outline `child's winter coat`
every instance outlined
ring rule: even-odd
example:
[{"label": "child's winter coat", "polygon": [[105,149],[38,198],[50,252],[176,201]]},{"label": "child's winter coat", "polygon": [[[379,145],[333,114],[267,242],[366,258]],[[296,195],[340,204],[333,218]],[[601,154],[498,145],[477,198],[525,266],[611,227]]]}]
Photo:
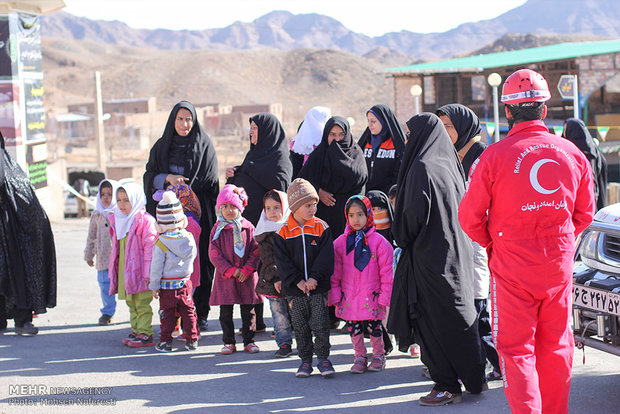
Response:
[{"label": "child's winter coat", "polygon": [[[124,276],[125,289],[127,294],[135,294],[140,292],[149,290],[150,269],[153,247],[158,237],[158,233],[155,226],[155,219],[143,209],[136,214],[136,215],[127,235]],[[117,293],[118,283],[119,239],[117,241],[114,214],[108,216],[110,223],[110,233],[112,237],[112,248],[110,256],[109,272],[110,284],[110,295]]]},{"label": "child's winter coat", "polygon": [[[247,219],[241,218],[241,233],[245,248],[243,258],[234,253],[234,241],[232,224],[227,225],[221,232],[216,240],[212,240],[217,229],[217,225],[213,226],[210,236],[209,257],[216,269],[210,301],[209,305],[256,304],[262,303],[262,298],[256,294],[255,289],[258,279],[256,271],[260,258],[258,246],[253,236],[254,232],[254,227]],[[239,268],[249,278],[243,283],[232,277],[234,271]]]},{"label": "child's winter coat", "polygon": [[334,242],[334,254],[335,258],[334,273],[331,278],[331,289],[329,293],[329,305],[336,305],[336,316],[347,321],[381,320],[385,317],[386,309],[390,303],[393,280],[393,248],[385,238],[376,232],[374,226],[366,231],[366,239],[372,254],[371,259],[362,272],[354,266],[354,252],[346,253],[346,246],[347,232],[337,238]]}]

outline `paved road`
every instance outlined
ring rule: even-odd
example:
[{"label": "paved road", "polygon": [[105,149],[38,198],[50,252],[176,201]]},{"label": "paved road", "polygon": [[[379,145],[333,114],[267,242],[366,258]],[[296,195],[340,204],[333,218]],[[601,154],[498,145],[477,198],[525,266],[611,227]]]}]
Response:
[{"label": "paved road", "polygon": [[[210,331],[203,335],[198,352],[181,351],[183,343],[177,342],[179,351],[168,354],[157,353],[153,348],[137,350],[123,346],[120,341],[129,331],[127,306],[119,302],[115,326],[101,327],[96,324],[100,302],[95,272],[81,260],[88,224],[87,218],[53,224],[58,254],[58,306],[34,320],[41,329],[39,336],[27,338],[14,335],[11,327],[0,336],[0,413],[137,412],[146,408],[150,412],[190,413],[195,412],[237,413],[242,412],[300,412],[322,410],[347,413],[370,407],[374,413],[427,412],[433,409],[419,406],[416,400],[430,390],[432,383],[421,376],[421,362],[396,351],[388,357],[388,368],[383,372],[354,375],[347,372],[352,362],[352,349],[347,336],[332,331],[332,358],[338,374],[331,380],[316,375],[308,379],[296,379],[293,374],[299,363],[298,358],[278,359],[272,357],[277,346],[267,333],[257,335],[257,343],[263,351],[255,355],[239,352],[230,356],[219,355],[221,341],[216,312],[211,315]],[[575,353],[573,384],[570,403],[571,413],[620,413],[620,358],[587,348],[584,366],[581,351]],[[477,396],[464,393],[463,404],[434,409],[445,413],[510,413],[500,382],[494,382],[489,391]],[[81,394],[56,394],[54,388],[72,391],[82,387]],[[83,386],[87,391],[99,393],[93,395],[85,394]],[[98,405],[107,402],[114,405]]]}]

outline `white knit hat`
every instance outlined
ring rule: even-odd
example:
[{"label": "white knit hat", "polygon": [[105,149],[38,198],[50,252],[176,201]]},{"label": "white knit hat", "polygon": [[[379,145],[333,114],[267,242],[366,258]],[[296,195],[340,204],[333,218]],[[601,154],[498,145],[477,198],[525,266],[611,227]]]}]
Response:
[{"label": "white knit hat", "polygon": [[187,226],[187,219],[183,211],[183,208],[180,202],[172,191],[165,191],[160,202],[158,203],[156,211],[157,223],[157,229],[160,234],[170,230],[183,229]]}]

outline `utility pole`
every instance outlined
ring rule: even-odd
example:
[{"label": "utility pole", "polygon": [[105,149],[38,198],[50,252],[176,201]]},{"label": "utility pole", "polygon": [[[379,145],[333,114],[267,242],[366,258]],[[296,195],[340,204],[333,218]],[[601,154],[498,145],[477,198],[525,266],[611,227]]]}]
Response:
[{"label": "utility pole", "polygon": [[103,114],[101,84],[101,74],[97,70],[95,73],[95,133],[97,153],[97,166],[100,171],[107,175],[106,166],[105,137],[104,135]]}]

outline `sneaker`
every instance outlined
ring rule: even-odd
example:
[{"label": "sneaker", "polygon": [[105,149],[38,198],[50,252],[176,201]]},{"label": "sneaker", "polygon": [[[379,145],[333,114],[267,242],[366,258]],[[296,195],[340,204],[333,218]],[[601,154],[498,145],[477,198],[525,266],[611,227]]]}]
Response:
[{"label": "sneaker", "polygon": [[185,350],[190,351],[196,351],[198,348],[197,341],[187,341],[185,345]]},{"label": "sneaker", "polygon": [[335,371],[332,364],[328,359],[323,359],[325,360],[319,360],[318,364],[317,365],[319,371],[323,377],[332,377],[335,372]]},{"label": "sneaker", "polygon": [[254,343],[250,343],[244,346],[244,351],[251,353],[258,353],[260,350],[258,346]]},{"label": "sneaker", "polygon": [[137,335],[136,333],[132,331],[127,337],[122,339],[123,344],[127,345],[132,341],[136,339]]},{"label": "sneaker", "polygon": [[462,393],[455,394],[445,391],[432,390],[428,395],[424,396],[419,399],[419,404],[423,406],[441,406],[453,403],[456,404],[462,402]]},{"label": "sneaker", "polygon": [[486,379],[487,381],[491,381],[502,380],[502,376],[501,372],[498,372],[494,370],[493,371],[486,374]]},{"label": "sneaker", "polygon": [[171,341],[162,341],[164,342],[160,342],[155,345],[155,350],[159,351],[160,352],[172,352],[172,345]]},{"label": "sneaker", "polygon": [[173,338],[177,338],[181,336],[182,334],[180,325],[176,325],[171,335]]},{"label": "sneaker", "polygon": [[410,348],[410,354],[412,358],[420,358],[421,353],[420,352],[420,346],[417,344],[413,344]]},{"label": "sneaker", "polygon": [[98,323],[100,325],[109,325],[113,323],[113,319],[112,316],[104,314],[99,318]]},{"label": "sneaker", "polygon": [[289,344],[284,344],[275,352],[274,356],[278,358],[284,358],[290,356],[292,353],[292,346]]},{"label": "sneaker", "polygon": [[299,367],[297,373],[295,374],[297,378],[306,378],[310,376],[313,370],[311,361],[302,361],[302,362]]},{"label": "sneaker", "polygon": [[367,358],[365,357],[355,357],[353,366],[351,367],[350,372],[354,374],[361,374],[368,370],[367,363]]},{"label": "sneaker", "polygon": [[386,358],[382,355],[374,355],[372,360],[368,368],[369,371],[376,372],[382,371],[385,367],[386,363]]},{"label": "sneaker", "polygon": [[271,331],[270,336],[270,338],[274,339],[275,337],[275,331]]},{"label": "sneaker", "polygon": [[237,351],[236,346],[235,344],[225,344],[221,349],[221,354],[229,355]]},{"label": "sneaker", "polygon": [[148,336],[144,334],[138,334],[135,339],[131,341],[127,344],[129,347],[145,347],[154,346],[153,336],[152,335]]},{"label": "sneaker", "polygon": [[208,327],[208,322],[207,317],[199,317],[197,321],[197,325],[199,330],[202,331],[207,331]]},{"label": "sneaker", "polygon": [[23,326],[19,327],[15,327],[15,332],[17,335],[26,336],[33,336],[37,334],[39,330],[30,322],[26,322]]}]

